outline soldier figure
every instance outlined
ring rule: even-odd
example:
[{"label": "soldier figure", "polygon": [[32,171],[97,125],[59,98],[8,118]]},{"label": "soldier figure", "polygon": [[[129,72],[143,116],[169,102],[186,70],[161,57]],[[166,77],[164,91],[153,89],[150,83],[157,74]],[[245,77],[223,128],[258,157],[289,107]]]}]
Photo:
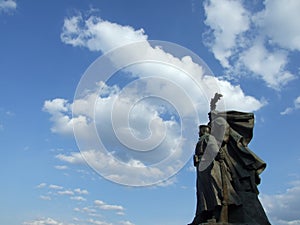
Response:
[{"label": "soldier figure", "polygon": [[199,140],[196,146],[194,158],[194,165],[197,170],[197,206],[196,213],[193,222],[188,225],[196,225],[208,222],[212,224],[225,223],[233,223],[255,225],[271,225],[258,198],[259,193],[257,186],[260,182],[260,175],[266,167],[266,163],[250,150],[248,145],[251,140],[253,135],[254,119],[254,114],[250,113],[235,111],[230,111],[220,112],[216,111],[216,102],[223,96],[217,93],[211,101],[211,110],[209,114],[209,121],[208,125],[199,125]]}]

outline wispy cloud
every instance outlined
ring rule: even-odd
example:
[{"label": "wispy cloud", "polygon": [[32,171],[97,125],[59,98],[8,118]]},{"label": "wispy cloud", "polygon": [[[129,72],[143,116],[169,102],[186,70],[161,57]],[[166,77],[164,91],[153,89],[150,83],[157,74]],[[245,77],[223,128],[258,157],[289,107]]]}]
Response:
[{"label": "wispy cloud", "polygon": [[213,0],[206,0],[204,6],[206,17],[205,23],[209,28],[205,35],[204,41],[213,53],[216,59],[220,61],[226,72],[232,76],[237,78],[243,75],[256,77],[262,79],[270,87],[278,90],[297,77],[286,68],[289,61],[289,52],[296,50],[300,51],[300,33],[297,22],[300,18],[297,8],[300,7],[299,1],[293,0],[286,2],[278,0],[270,1],[264,1],[264,8],[258,12],[252,12],[246,8],[241,0],[234,1],[228,0],[221,1]]},{"label": "wispy cloud", "polygon": [[101,209],[106,210],[114,210],[121,211],[125,210],[123,206],[119,205],[114,205],[108,204],[100,200],[96,200],[95,199],[94,204]]},{"label": "wispy cloud", "polygon": [[288,107],[283,111],[279,114],[283,115],[287,115],[290,114],[296,110],[299,110],[300,108],[300,96],[298,96],[294,101],[294,102],[293,106],[289,107]]},{"label": "wispy cloud", "polygon": [[[178,170],[180,163],[184,164],[183,160],[171,159],[165,155],[176,157],[185,153],[181,147],[192,145],[191,139],[180,136],[180,123],[173,117],[169,118],[162,116],[164,109],[146,101],[138,101],[140,104],[135,104],[141,97],[141,89],[146,93],[158,93],[171,102],[179,102],[175,109],[180,109],[183,115],[190,118],[193,112],[194,105],[199,111],[201,120],[207,120],[207,113],[209,109],[207,102],[207,96],[213,96],[215,92],[219,91],[224,95],[223,109],[232,109],[244,111],[254,111],[263,107],[264,102],[245,94],[239,85],[234,85],[229,82],[215,77],[206,73],[203,67],[195,62],[190,55],[177,57],[157,46],[151,46],[147,35],[143,29],[138,29],[104,20],[99,17],[79,13],[65,19],[61,35],[62,42],[75,47],[84,47],[92,51],[99,51],[103,53],[131,43],[143,43],[138,47],[138,51],[123,52],[109,55],[109,60],[113,61],[116,66],[121,65],[129,59],[135,59],[141,55],[146,56],[173,66],[162,67],[160,63],[152,66],[140,64],[135,68],[130,67],[125,71],[142,81],[137,85],[127,87],[127,98],[120,98],[121,91],[118,85],[109,85],[100,80],[94,82],[105,92],[105,96],[97,95],[100,93],[91,91],[81,98],[70,102],[65,99],[58,98],[45,101],[43,109],[51,115],[50,119],[53,123],[51,128],[52,132],[64,135],[72,135],[75,127],[77,141],[84,139],[84,143],[89,143],[86,149],[80,148],[82,154],[74,152],[66,154],[62,153],[56,156],[59,160],[75,164],[82,164],[86,161],[102,175],[119,183],[128,184],[129,180],[135,185],[143,185],[163,180],[169,175],[174,175]],[[92,132],[94,125],[99,129],[103,129],[107,131],[102,133],[105,137],[100,137],[113,149],[120,149],[120,146],[115,146],[121,141],[117,138],[124,137],[121,142],[127,142],[121,147],[134,146],[139,149],[148,146],[158,146],[157,151],[149,151],[150,157],[146,157],[137,151],[126,154],[114,151],[110,154],[104,154],[103,148],[96,148],[92,143],[99,137]],[[168,158],[172,162],[177,161],[178,165],[173,163],[167,168],[145,168],[146,165],[164,162],[163,158]],[[193,107],[188,104],[189,100],[184,100],[182,91],[174,91],[174,83],[195,99]],[[116,106],[120,107],[115,115],[115,120],[121,123],[116,130],[111,122],[111,109]],[[131,127],[123,120],[127,108],[132,108],[133,104]],[[153,81],[142,79],[154,74],[163,74],[163,79]],[[185,73],[191,74],[193,82],[197,81],[199,85],[191,84]],[[206,90],[205,97],[198,93],[200,89]],[[232,37],[228,34],[228,46],[231,46]],[[119,164],[120,160],[124,162],[122,169]],[[151,132],[149,132],[149,121],[151,121]],[[95,124],[90,121],[102,121]],[[174,68],[181,68],[180,72]],[[238,34],[239,30],[233,31]],[[187,72],[182,74],[181,70]],[[241,29],[245,25],[241,24]],[[116,105],[116,100],[120,101]]]},{"label": "wispy cloud", "polygon": [[242,34],[249,29],[250,24],[250,20],[248,12],[244,8],[240,1],[231,1],[227,0],[223,1],[212,0],[208,1],[205,1],[204,7],[206,16],[204,23],[212,29],[209,31],[214,38],[212,40],[214,41],[205,42],[210,46],[213,53],[216,59],[218,59],[223,67],[228,68],[230,67],[229,59],[234,53],[235,48],[239,43]]},{"label": "wispy cloud", "polygon": [[60,170],[66,170],[69,168],[65,165],[55,165],[54,168]]},{"label": "wispy cloud", "polygon": [[135,224],[129,221],[120,221],[119,223],[122,225],[135,225]]},{"label": "wispy cloud", "polygon": [[49,218],[42,218],[26,222],[22,223],[25,225],[67,225],[67,224],[60,222],[52,218],[48,217]]},{"label": "wispy cloud", "polygon": [[85,163],[85,161],[83,157],[80,152],[72,152],[69,154],[60,154],[56,155],[56,158],[64,162],[67,162],[73,164],[81,164]]},{"label": "wispy cloud", "polygon": [[37,185],[36,188],[43,188],[47,186],[47,184],[45,183],[41,183]]},{"label": "wispy cloud", "polygon": [[63,189],[63,187],[58,185],[50,184],[49,187],[50,189],[61,190]]},{"label": "wispy cloud", "polygon": [[92,224],[99,225],[112,225],[114,224],[103,221],[91,219],[89,219],[86,221]]},{"label": "wispy cloud", "polygon": [[79,194],[87,195],[89,192],[88,191],[84,189],[77,188],[73,190],[75,191],[74,192],[78,193]]},{"label": "wispy cloud", "polygon": [[16,10],[17,6],[17,4],[15,0],[0,0],[0,14],[3,13],[11,13]]},{"label": "wispy cloud", "polygon": [[50,201],[51,199],[51,197],[46,195],[42,195],[41,194],[40,199]]},{"label": "wispy cloud", "polygon": [[[41,183],[35,187],[42,190],[47,193],[39,196],[40,199],[44,201],[51,201],[54,197],[57,201],[61,198],[66,198],[63,196],[69,196],[69,204],[76,206],[72,209],[75,213],[79,213],[78,217],[74,217],[73,220],[77,224],[85,224],[108,225],[112,225],[117,223],[108,222],[103,220],[94,219],[97,218],[103,218],[103,215],[99,212],[106,212],[113,211],[116,215],[121,216],[125,216],[125,209],[123,206],[114,204],[109,204],[99,199],[90,201],[81,195],[85,196],[89,194],[88,190],[81,188],[67,188],[62,186],[51,184]],[[43,217],[23,222],[24,225],[71,225],[75,225],[72,223],[59,221],[50,217]],[[119,221],[118,224],[126,224],[131,225],[130,221]],[[84,206],[80,204],[84,201]]]},{"label": "wispy cloud", "polygon": [[[61,38],[62,42],[69,44],[75,47],[79,46],[87,48],[92,51],[100,51],[104,53],[122,46],[137,42],[148,41],[148,37],[143,29],[136,30],[130,26],[125,26],[107,21],[95,16],[85,16],[79,14],[65,19]],[[235,101],[231,101],[229,97],[228,98],[226,104],[227,108],[233,108],[248,111],[257,110],[264,105],[254,98],[245,95],[239,86],[235,86],[228,82],[221,80],[217,80],[213,81],[211,77],[207,77],[201,81],[209,86],[213,86],[214,81],[221,90],[224,96],[235,96]],[[188,56],[181,58],[179,58],[168,53],[159,48],[150,47],[150,43],[143,45],[141,45],[140,51],[150,55],[158,61],[161,60],[175,65],[192,74],[197,74],[196,80],[203,78],[203,68],[197,64]],[[59,112],[64,113],[68,107],[64,99],[55,99],[55,101],[46,101],[44,107],[46,111],[53,115]],[[228,47],[235,46],[235,34],[246,28],[241,23],[240,28],[229,23],[225,25],[237,30],[232,31],[234,34],[228,34]],[[136,76],[143,76],[144,73],[156,73],[155,66],[151,67],[140,67],[135,70],[133,69],[129,71]],[[124,55],[115,56],[112,59],[117,65],[122,64],[123,61],[129,57],[133,58],[136,57],[135,52],[128,53],[124,51]],[[165,71],[167,79],[170,79],[176,81],[177,77],[169,71]],[[117,91],[114,87],[102,87],[101,88],[106,89],[110,94]],[[243,106],[236,104],[237,100],[244,102]],[[157,73],[163,73],[161,67],[159,67]],[[236,8],[237,12],[240,6],[236,6]],[[245,13],[238,12],[242,15]],[[192,89],[191,85],[188,89]],[[213,95],[215,90],[212,91],[214,92],[210,94]],[[216,14],[220,13],[219,10]],[[229,5],[229,10],[231,6]]]},{"label": "wispy cloud", "polygon": [[122,26],[116,23],[112,23],[95,16],[91,16],[85,20],[83,18],[81,14],[76,15],[78,16],[73,16],[64,20],[64,24],[61,35],[61,39],[63,43],[69,44],[76,47],[86,47],[92,51],[99,51],[106,52],[115,48],[138,41],[146,40],[148,37],[144,33],[143,29],[136,30],[129,26]]},{"label": "wispy cloud", "polygon": [[63,191],[58,191],[57,194],[62,195],[74,195],[74,192],[70,190],[65,190]]},{"label": "wispy cloud", "polygon": [[273,224],[284,225],[299,225],[300,223],[299,211],[300,203],[300,180],[292,182],[291,187],[284,192],[279,194],[267,195],[261,194],[260,198],[270,219]]},{"label": "wispy cloud", "polygon": [[76,207],[75,209],[74,207],[74,211],[78,212],[91,213],[95,213],[98,211],[94,209],[89,207],[84,207],[80,209],[81,208]]},{"label": "wispy cloud", "polygon": [[87,199],[81,196],[73,196],[69,198],[72,200],[79,201],[87,201]]}]

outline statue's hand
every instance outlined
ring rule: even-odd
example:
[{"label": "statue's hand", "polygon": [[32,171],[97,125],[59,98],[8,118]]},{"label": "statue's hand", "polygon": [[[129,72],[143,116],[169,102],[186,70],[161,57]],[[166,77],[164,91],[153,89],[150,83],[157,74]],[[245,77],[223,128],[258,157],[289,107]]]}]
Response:
[{"label": "statue's hand", "polygon": [[257,185],[260,184],[261,180],[261,177],[260,179],[259,174],[255,173],[255,182]]},{"label": "statue's hand", "polygon": [[194,155],[193,158],[194,166],[197,167],[199,163],[200,160],[199,159],[198,155]]},{"label": "statue's hand", "polygon": [[248,144],[246,139],[243,137],[242,137],[240,141],[243,146],[243,147],[247,147]]},{"label": "statue's hand", "polygon": [[216,160],[220,161],[225,159],[225,154],[223,150],[221,148],[220,150],[216,157]]}]

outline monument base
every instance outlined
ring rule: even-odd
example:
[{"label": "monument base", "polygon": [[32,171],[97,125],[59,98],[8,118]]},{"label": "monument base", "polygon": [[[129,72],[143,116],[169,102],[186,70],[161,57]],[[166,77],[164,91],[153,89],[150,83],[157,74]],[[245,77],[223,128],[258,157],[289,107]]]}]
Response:
[{"label": "monument base", "polygon": [[199,224],[200,225],[251,225],[248,223],[229,223],[215,222],[207,222]]},{"label": "monument base", "polygon": [[[216,221],[215,219],[211,219],[204,223],[200,223],[199,225],[252,225],[251,223],[234,223],[220,222],[216,222]],[[253,225],[259,225],[257,223],[253,223]]]},{"label": "monument base", "polygon": [[208,220],[208,221],[204,223],[200,223],[200,225],[231,225],[231,223],[220,222],[216,222],[216,219],[212,219]]}]

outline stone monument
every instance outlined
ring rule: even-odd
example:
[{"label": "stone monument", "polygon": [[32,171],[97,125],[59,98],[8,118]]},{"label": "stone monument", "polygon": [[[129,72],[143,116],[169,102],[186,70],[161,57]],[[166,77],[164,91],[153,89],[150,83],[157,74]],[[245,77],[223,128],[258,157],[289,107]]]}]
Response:
[{"label": "stone monument", "polygon": [[196,146],[194,157],[194,166],[196,167],[197,179],[197,200],[196,213],[191,225],[236,224],[259,225],[271,225],[258,198],[259,193],[257,186],[260,182],[260,175],[266,167],[266,163],[250,150],[248,145],[253,136],[254,114],[250,113],[235,111],[226,111],[222,112],[216,111],[216,103],[223,96],[217,93],[211,100],[209,116],[209,123],[204,125],[199,125],[199,140]]}]

